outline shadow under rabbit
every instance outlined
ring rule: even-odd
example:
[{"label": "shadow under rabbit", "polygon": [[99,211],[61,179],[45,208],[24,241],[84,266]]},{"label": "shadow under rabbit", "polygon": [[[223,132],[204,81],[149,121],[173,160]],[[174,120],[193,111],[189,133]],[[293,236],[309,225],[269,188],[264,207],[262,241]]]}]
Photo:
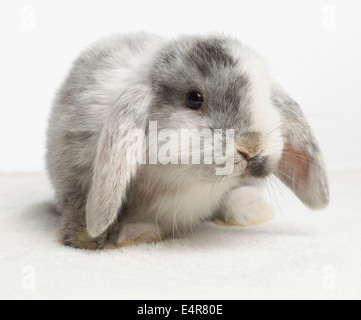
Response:
[{"label": "shadow under rabbit", "polygon": [[[186,232],[181,232],[175,231],[173,235],[161,238],[159,242],[151,244],[144,244],[135,242],[123,247],[111,246],[106,247],[107,250],[124,249],[135,246],[148,247],[159,247],[173,249],[177,247],[200,249],[226,247],[228,243],[234,244],[239,242],[241,247],[250,240],[259,238],[263,242],[270,242],[274,236],[283,237],[310,237],[315,236],[315,231],[306,226],[297,226],[297,228],[291,225],[281,225],[275,221],[263,225],[251,227],[225,226],[220,226],[208,221]],[[53,201],[45,201],[29,205],[23,209],[18,217],[21,221],[21,225],[40,235],[40,233],[50,238],[49,240],[61,244],[60,237],[60,230],[61,218]]]}]

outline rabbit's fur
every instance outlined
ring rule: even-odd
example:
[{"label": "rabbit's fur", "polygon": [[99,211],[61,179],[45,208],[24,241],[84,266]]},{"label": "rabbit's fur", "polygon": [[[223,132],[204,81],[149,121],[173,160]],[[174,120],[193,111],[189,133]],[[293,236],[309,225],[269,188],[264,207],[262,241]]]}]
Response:
[{"label": "rabbit's fur", "polygon": [[[272,208],[261,199],[254,186],[271,174],[278,176],[310,208],[322,208],[328,204],[328,185],[321,152],[301,109],[271,78],[266,64],[262,57],[233,39],[222,36],[195,37],[185,36],[172,41],[148,34],[133,34],[128,36],[114,36],[96,43],[76,60],[70,73],[56,96],[48,128],[47,166],[56,194],[58,209],[62,215],[62,242],[76,248],[99,249],[141,242],[151,242],[188,231],[203,220],[216,219],[219,224],[253,225],[272,218]],[[128,136],[131,129],[143,129],[147,137],[156,121],[158,131],[179,132],[184,129],[234,130],[234,172],[226,176],[216,175],[216,159],[210,164],[163,164],[158,160],[152,164],[134,164],[127,161],[127,154],[136,152],[140,145],[145,146],[147,157],[154,151],[146,140],[129,141]],[[206,112],[191,110],[184,105],[188,91],[201,91],[209,107]],[[178,159],[183,151],[178,146],[167,144]],[[251,155],[245,172],[245,155],[238,150],[244,150]],[[201,152],[201,160],[214,153],[206,149]],[[167,142],[163,140],[156,148],[164,147]]]}]

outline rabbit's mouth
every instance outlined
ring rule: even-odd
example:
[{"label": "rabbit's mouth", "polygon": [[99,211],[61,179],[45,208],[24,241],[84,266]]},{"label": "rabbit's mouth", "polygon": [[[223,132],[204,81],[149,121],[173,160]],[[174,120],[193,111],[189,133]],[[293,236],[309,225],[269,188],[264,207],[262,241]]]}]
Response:
[{"label": "rabbit's mouth", "polygon": [[262,178],[266,177],[272,173],[272,169],[270,165],[270,161],[269,161],[268,157],[262,156],[256,156],[250,160],[246,170],[247,173],[247,169],[251,175],[252,176],[256,178]]},{"label": "rabbit's mouth", "polygon": [[272,166],[268,157],[266,156],[260,156],[260,155],[250,159],[248,159],[234,165],[234,169],[233,176],[249,177],[258,178],[264,178],[272,174]]}]

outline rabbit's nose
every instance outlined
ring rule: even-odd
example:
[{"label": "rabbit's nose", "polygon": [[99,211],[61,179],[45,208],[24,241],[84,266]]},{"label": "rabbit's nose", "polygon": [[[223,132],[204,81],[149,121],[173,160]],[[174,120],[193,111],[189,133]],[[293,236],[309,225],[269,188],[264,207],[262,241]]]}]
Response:
[{"label": "rabbit's nose", "polygon": [[262,152],[265,148],[261,134],[256,132],[251,132],[253,133],[248,133],[242,136],[240,140],[236,143],[236,147],[238,151],[247,162],[248,163],[252,159]]}]

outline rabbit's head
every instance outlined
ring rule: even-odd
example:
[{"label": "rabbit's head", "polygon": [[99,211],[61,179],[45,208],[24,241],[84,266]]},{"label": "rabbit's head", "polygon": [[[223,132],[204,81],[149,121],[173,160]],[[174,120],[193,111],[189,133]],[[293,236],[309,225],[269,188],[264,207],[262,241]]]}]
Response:
[{"label": "rabbit's head", "polygon": [[[137,153],[143,146],[147,151],[146,163],[164,164],[164,172],[173,171],[210,181],[227,178],[232,179],[261,179],[273,174],[279,177],[304,203],[312,208],[322,208],[328,204],[328,185],[321,152],[309,126],[299,106],[272,80],[266,63],[258,54],[234,40],[222,37],[199,38],[195,37],[184,37],[160,47],[152,58],[135,71],[112,109],[99,142],[97,158],[95,164],[93,182],[87,205],[87,221],[89,234],[95,237],[103,232],[115,219],[124,199],[127,187],[140,164],[129,162],[129,153]],[[132,137],[133,129],[140,129],[145,132],[144,136]],[[155,150],[158,157],[155,162],[150,159]],[[199,144],[195,144],[194,135],[200,134]],[[194,151],[199,151],[199,159],[192,158]],[[217,171],[222,165],[225,170]]]},{"label": "rabbit's head", "polygon": [[[150,120],[157,121],[159,130],[167,131],[177,131],[181,139],[185,139],[179,132],[185,129],[202,132],[202,143],[206,140],[213,141],[213,149],[210,143],[201,144],[201,165],[196,168],[189,168],[208,175],[210,179],[217,179],[216,168],[220,163],[216,157],[223,154],[217,148],[227,150],[229,159],[224,159],[228,166],[232,162],[233,175],[243,176],[264,177],[270,174],[274,169],[281,157],[284,144],[280,111],[273,105],[271,82],[265,61],[254,52],[237,42],[218,38],[208,39],[183,38],[170,44],[161,50],[151,73],[150,79],[153,95],[150,116]],[[233,142],[231,146],[227,145],[226,130],[233,130]],[[180,156],[184,153],[189,153],[188,148],[181,148],[182,143],[178,143]],[[212,164],[204,163],[210,155],[212,159]],[[230,173],[225,170],[225,174]]]}]

